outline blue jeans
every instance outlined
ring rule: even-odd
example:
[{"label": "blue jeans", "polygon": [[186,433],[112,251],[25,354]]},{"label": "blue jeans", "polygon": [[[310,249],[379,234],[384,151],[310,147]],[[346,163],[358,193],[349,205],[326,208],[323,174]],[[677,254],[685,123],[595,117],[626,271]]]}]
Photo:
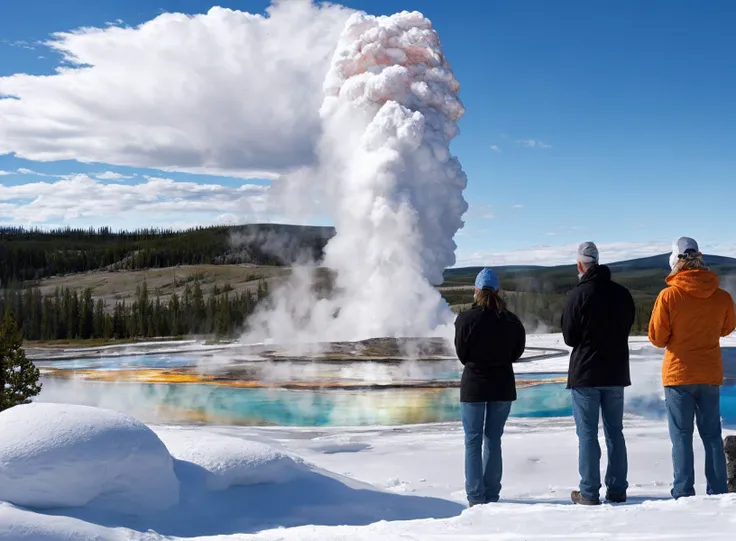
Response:
[{"label": "blue jeans", "polygon": [[672,455],[674,479],[671,495],[676,498],[695,495],[694,482],[695,483],[693,445],[694,419],[696,419],[699,434],[705,448],[705,471],[707,482],[707,494],[727,494],[727,482],[726,461],[722,438],[720,408],[720,387],[715,385],[682,385],[665,387],[665,397],[670,436],[672,443]]},{"label": "blue jeans", "polygon": [[612,497],[625,497],[628,486],[627,478],[628,468],[626,445],[623,432],[624,387],[590,387],[590,388],[572,388],[573,412],[579,444],[579,456],[580,492],[587,499],[596,501],[600,499],[601,478],[600,473],[601,450],[598,438],[598,428],[601,411],[608,456],[608,461],[605,479],[608,495]]},{"label": "blue jeans", "polygon": [[511,408],[511,402],[461,402],[461,415],[465,436],[465,474],[467,499],[470,504],[480,504],[498,501],[500,496],[502,473],[502,458],[501,439]]}]

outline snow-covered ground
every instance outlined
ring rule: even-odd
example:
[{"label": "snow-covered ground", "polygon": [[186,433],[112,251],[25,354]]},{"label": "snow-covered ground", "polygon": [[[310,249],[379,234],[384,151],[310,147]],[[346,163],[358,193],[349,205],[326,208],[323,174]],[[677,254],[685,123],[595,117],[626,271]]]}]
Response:
[{"label": "snow-covered ground", "polygon": [[[179,539],[303,541],[312,540],[557,540],[578,539],[623,540],[736,539],[736,494],[673,501],[668,497],[671,479],[670,445],[665,422],[630,417],[625,421],[630,467],[629,503],[592,508],[572,506],[568,495],[577,485],[577,444],[572,419],[510,419],[504,438],[504,477],[501,503],[466,509],[463,487],[463,434],[457,423],[383,428],[339,429],[151,426],[173,457],[173,470],[179,482],[178,502],[155,509],[144,499],[123,511],[115,507],[116,501],[127,501],[134,488],[156,491],[159,482],[167,482],[166,462],[142,425],[122,420],[118,414],[88,414],[73,407],[42,404],[19,408],[44,407],[45,423],[21,429],[7,420],[9,412],[0,413],[0,476],[21,472],[30,479],[47,478],[48,490],[67,494],[69,504],[79,505],[79,487],[85,488],[87,497],[96,495],[88,489],[92,480],[102,484],[98,496],[83,507],[36,508],[45,500],[44,487],[34,483],[32,492],[17,484],[15,492],[23,496],[23,502],[0,503],[0,540],[146,540]],[[637,374],[652,375],[638,389],[654,384],[661,353],[635,339],[632,348]],[[117,439],[129,432],[137,442],[114,451],[100,446],[94,435],[108,434]],[[164,472],[142,481],[138,465],[146,466],[160,460]],[[702,447],[696,442],[697,490],[703,495]],[[536,337],[534,345],[556,341],[557,337]],[[84,440],[65,441],[70,430]],[[0,497],[13,502],[15,495],[7,490]],[[73,483],[74,468],[85,481]],[[24,422],[32,426],[34,415],[30,411]],[[730,338],[723,345],[736,347],[736,339]],[[53,409],[69,408],[63,415]],[[87,460],[96,467],[84,468]],[[72,460],[78,452],[84,459]]]}]

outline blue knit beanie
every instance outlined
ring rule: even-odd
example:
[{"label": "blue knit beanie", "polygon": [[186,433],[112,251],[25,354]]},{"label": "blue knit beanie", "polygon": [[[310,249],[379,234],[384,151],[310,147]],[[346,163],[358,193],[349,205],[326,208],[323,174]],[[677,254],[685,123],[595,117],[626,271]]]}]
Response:
[{"label": "blue knit beanie", "polygon": [[499,278],[496,272],[490,268],[483,268],[477,276],[475,282],[475,288],[480,290],[485,289],[491,289],[497,292],[500,288]]}]

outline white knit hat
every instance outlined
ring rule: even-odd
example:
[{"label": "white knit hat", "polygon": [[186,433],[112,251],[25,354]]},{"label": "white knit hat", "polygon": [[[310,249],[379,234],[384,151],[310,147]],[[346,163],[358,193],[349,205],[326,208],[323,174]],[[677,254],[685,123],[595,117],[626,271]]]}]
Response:
[{"label": "white knit hat", "polygon": [[693,239],[689,237],[681,237],[672,243],[672,252],[670,256],[669,262],[671,269],[674,269],[681,256],[684,256],[689,253],[700,254],[698,243]]},{"label": "white knit hat", "polygon": [[599,259],[599,252],[597,246],[592,242],[588,241],[583,243],[578,246],[576,260],[581,263],[588,264],[594,263],[598,263]]}]

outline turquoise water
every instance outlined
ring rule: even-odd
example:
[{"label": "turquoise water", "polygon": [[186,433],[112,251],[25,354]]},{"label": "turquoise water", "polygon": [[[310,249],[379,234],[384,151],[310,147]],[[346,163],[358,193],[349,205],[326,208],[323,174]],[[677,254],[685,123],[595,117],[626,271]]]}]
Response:
[{"label": "turquoise water", "polygon": [[[45,377],[43,391],[39,397],[41,401],[75,403],[107,407],[121,411],[150,422],[199,422],[216,424],[280,425],[285,426],[348,426],[393,425],[453,421],[459,420],[459,389],[403,389],[364,391],[316,391],[272,389],[243,389],[201,384],[153,384],[120,382],[74,381]],[[518,389],[518,399],[512,406],[511,416],[544,418],[572,416],[570,393],[561,384],[542,384]],[[626,412],[653,419],[665,419],[664,402],[656,395],[645,398],[626,398]],[[736,427],[736,386],[723,386],[721,398],[721,410],[725,426]]]},{"label": "turquoise water", "polygon": [[[39,397],[41,401],[78,403],[112,408],[138,417],[144,420],[164,422],[202,422],[216,424],[237,424],[299,426],[349,426],[392,425],[452,421],[459,420],[459,389],[404,389],[361,391],[297,391],[278,389],[243,389],[201,384],[151,384],[124,382],[73,381],[48,377],[44,382],[44,390]],[[554,417],[571,414],[568,394],[561,385],[544,384],[518,390],[518,399],[513,405],[511,415],[519,417]]]},{"label": "turquoise water", "polygon": [[81,369],[96,369],[113,370],[143,368],[179,368],[197,365],[197,357],[180,354],[151,354],[149,355],[123,355],[112,357],[89,358],[47,361],[41,361],[34,363],[40,367],[51,367],[62,370]]},{"label": "turquoise water", "polygon": [[[296,426],[338,426],[395,425],[459,420],[459,390],[455,388],[443,389],[405,389],[348,391],[344,390],[287,390],[275,388],[250,389],[200,384],[153,384],[134,382],[108,382],[46,377],[39,401],[79,403],[107,407],[128,413],[147,421]],[[511,417],[568,417],[572,415],[571,398],[563,384],[547,383],[518,389],[518,399],[512,406]],[[372,377],[386,376],[381,370],[398,370],[398,367],[376,367],[374,363],[349,363],[342,366],[288,363],[279,363],[279,370],[285,370],[284,379],[318,383],[325,380],[370,381]],[[174,368],[192,366],[199,360],[196,355],[135,355],[112,358],[70,360],[38,364],[63,369],[97,369]],[[626,413],[662,420],[665,416],[664,402],[658,389],[649,396],[635,396],[631,391],[626,397]],[[456,362],[437,362],[423,365],[419,375],[412,374],[421,381],[457,381],[461,374]],[[736,427],[736,379],[729,378],[721,393],[721,412],[725,426]],[[521,380],[550,379],[561,374],[520,374],[516,377]],[[726,350],[727,374],[735,375],[733,351]],[[255,374],[266,369],[267,363],[248,363]]]}]

